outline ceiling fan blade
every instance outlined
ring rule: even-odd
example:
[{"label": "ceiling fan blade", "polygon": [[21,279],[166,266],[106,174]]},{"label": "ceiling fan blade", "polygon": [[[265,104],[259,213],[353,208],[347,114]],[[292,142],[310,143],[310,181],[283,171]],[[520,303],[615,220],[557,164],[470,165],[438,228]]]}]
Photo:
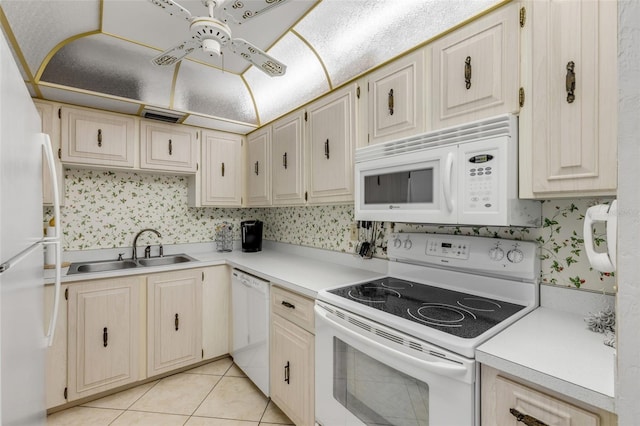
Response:
[{"label": "ceiling fan blade", "polygon": [[155,65],[162,66],[172,65],[178,62],[198,48],[201,47],[201,43],[196,41],[189,40],[182,43],[174,47],[163,52],[152,59],[152,61]]},{"label": "ceiling fan blade", "polygon": [[226,16],[237,24],[241,24],[247,20],[252,18],[286,2],[288,0],[230,0],[222,5]]},{"label": "ceiling fan blade", "polygon": [[281,76],[285,74],[286,70],[286,66],[257,47],[242,39],[233,39],[230,47],[233,52],[251,63],[270,76]]},{"label": "ceiling fan blade", "polygon": [[153,4],[159,7],[163,10],[170,15],[180,17],[189,21],[191,20],[192,16],[189,11],[172,0],[148,0]]}]

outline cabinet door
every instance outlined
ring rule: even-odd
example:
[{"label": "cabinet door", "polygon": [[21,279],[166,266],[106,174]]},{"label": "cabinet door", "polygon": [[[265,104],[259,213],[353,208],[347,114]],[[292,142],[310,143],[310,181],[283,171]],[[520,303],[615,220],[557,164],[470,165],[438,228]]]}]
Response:
[{"label": "cabinet door", "polygon": [[529,72],[527,92],[531,92],[531,108],[523,108],[520,133],[521,157],[521,196],[540,198],[594,195],[616,195],[617,182],[617,4],[610,1],[591,1],[583,2],[546,0],[532,2],[529,8],[531,40],[530,54],[523,61]]},{"label": "cabinet door", "polygon": [[132,117],[122,115],[90,110],[62,107],[61,138],[63,163],[90,164],[90,165],[124,167],[129,168],[134,167],[134,150],[137,140],[137,131],[136,120]]},{"label": "cabinet door", "polygon": [[242,206],[242,137],[240,136],[215,132],[203,131],[202,146],[201,202],[202,206]]},{"label": "cabinet door", "polygon": [[[63,168],[59,158],[60,140],[60,120],[56,117],[57,111],[55,105],[51,103],[34,100],[35,106],[40,116],[41,120],[42,132],[48,134],[50,138],[54,155],[56,173],[59,191],[59,199],[62,206],[64,203],[65,193]],[[43,154],[43,205],[53,205],[53,192],[51,178],[48,164]]]},{"label": "cabinet door", "polygon": [[202,296],[202,342],[204,359],[208,359],[224,355],[230,353],[229,342],[230,336],[229,332],[230,280],[230,272],[228,266],[218,266],[205,269]]},{"label": "cabinet door", "polygon": [[[67,349],[68,345],[67,334],[67,306],[66,299],[62,296],[59,301],[60,304],[56,326],[54,333],[54,340],[52,346],[46,349],[45,380],[45,387],[46,407],[47,409],[61,405],[66,403],[65,390],[67,387]],[[44,318],[45,322],[44,326],[44,330],[48,330],[55,293],[55,289],[53,285],[46,285],[44,292]],[[61,286],[61,295],[64,295],[67,285]]]},{"label": "cabinet door", "polygon": [[[579,425],[584,426],[600,426],[600,420],[596,414],[586,411],[562,401],[511,381],[499,376],[496,379],[496,393],[495,397],[496,409],[495,425],[514,426],[521,424],[516,418],[517,413],[531,417],[546,425],[563,426]],[[512,410],[516,411],[515,416]]]},{"label": "cabinet door", "polygon": [[347,202],[353,200],[353,145],[356,137],[355,132],[355,85],[338,91],[311,105],[308,109],[308,120],[309,168],[309,188],[308,199],[310,203],[331,202]]},{"label": "cabinet door", "polygon": [[73,400],[136,381],[140,379],[138,368],[140,309],[139,298],[140,282],[137,276],[74,284],[69,286],[68,317],[68,399]]},{"label": "cabinet door", "polygon": [[303,131],[303,111],[297,111],[273,123],[272,149],[273,199],[273,205],[289,205],[304,204],[304,182],[303,163],[304,154]]},{"label": "cabinet door", "polygon": [[425,131],[425,108],[424,101],[426,96],[424,78],[424,51],[420,50],[402,58],[371,74],[368,79],[367,85],[369,92],[369,116],[368,143],[372,144],[414,135]]},{"label": "cabinet door", "polygon": [[432,125],[434,129],[441,128],[509,112],[517,112],[519,108],[519,11],[517,3],[513,3],[469,24],[434,42],[431,47],[432,51]]},{"label": "cabinet door", "polygon": [[149,377],[200,361],[202,356],[202,270],[189,270],[150,275],[147,280],[147,330],[148,336],[147,359],[147,373]]},{"label": "cabinet door", "polygon": [[198,130],[187,126],[163,124],[143,121],[141,125],[141,155],[140,168],[147,169],[192,173],[196,172],[198,153]]},{"label": "cabinet door", "polygon": [[247,191],[247,206],[271,206],[271,125],[250,134],[247,139],[247,173],[246,177]]},{"label": "cabinet door", "polygon": [[272,315],[271,334],[270,388],[271,398],[277,405],[297,426],[314,426],[314,336],[296,325],[276,315]]}]

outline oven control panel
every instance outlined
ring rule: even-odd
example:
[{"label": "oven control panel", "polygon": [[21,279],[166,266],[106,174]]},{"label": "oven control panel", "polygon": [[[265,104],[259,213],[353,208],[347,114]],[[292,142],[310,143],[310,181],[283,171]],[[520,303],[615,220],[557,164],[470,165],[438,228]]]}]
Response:
[{"label": "oven control panel", "polygon": [[449,235],[417,233],[397,233],[391,235],[387,247],[387,252],[390,259],[402,262],[451,268],[462,271],[466,270],[495,275],[533,280],[538,278],[540,268],[537,244],[530,241],[524,241],[472,236]]}]

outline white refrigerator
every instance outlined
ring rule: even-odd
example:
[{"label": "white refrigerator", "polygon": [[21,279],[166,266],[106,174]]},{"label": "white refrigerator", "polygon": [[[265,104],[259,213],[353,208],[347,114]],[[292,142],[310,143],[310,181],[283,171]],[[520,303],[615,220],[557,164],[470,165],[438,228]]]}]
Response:
[{"label": "white refrigerator", "polygon": [[[52,342],[59,298],[60,278],[60,241],[58,236],[43,238],[42,182],[42,170],[43,152],[51,170],[55,170],[49,137],[41,133],[41,121],[4,37],[0,31],[0,400],[0,425],[36,425],[45,424],[45,349]],[[56,252],[56,295],[52,318],[44,319],[43,246],[48,245]],[[52,180],[55,201],[59,200],[55,176]],[[54,205],[54,215],[59,218],[59,205]]]}]

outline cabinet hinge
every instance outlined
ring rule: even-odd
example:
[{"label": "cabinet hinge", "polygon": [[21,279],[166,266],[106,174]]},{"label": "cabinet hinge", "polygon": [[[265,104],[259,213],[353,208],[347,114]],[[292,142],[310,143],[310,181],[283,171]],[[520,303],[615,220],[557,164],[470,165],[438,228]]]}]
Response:
[{"label": "cabinet hinge", "polygon": [[69,388],[65,387],[63,393],[64,399],[67,400],[68,396],[68,389]]},{"label": "cabinet hinge", "polygon": [[369,145],[370,141],[370,135],[368,132],[367,137],[367,142]]},{"label": "cabinet hinge", "polygon": [[521,87],[519,90],[519,106],[522,108],[524,106],[525,98],[525,93],[524,88]]},{"label": "cabinet hinge", "polygon": [[305,196],[305,201],[308,201],[308,193],[309,192],[305,191],[305,195],[304,198]]},{"label": "cabinet hinge", "polygon": [[360,99],[360,86],[357,86],[356,93],[357,98]]},{"label": "cabinet hinge", "polygon": [[204,349],[202,349],[201,356],[203,360],[204,358]]},{"label": "cabinet hinge", "polygon": [[199,169],[199,163],[196,163],[196,171],[200,170]]},{"label": "cabinet hinge", "polygon": [[60,120],[61,118],[61,108],[59,108],[58,111],[58,116]]},{"label": "cabinet hinge", "polygon": [[61,149],[60,147],[57,151],[58,158],[61,159],[61,152],[62,154]]},{"label": "cabinet hinge", "polygon": [[64,293],[65,300],[68,300],[69,294],[68,288],[65,289],[65,295]]},{"label": "cabinet hinge", "polygon": [[304,119],[306,123],[308,120],[308,114],[305,110]]},{"label": "cabinet hinge", "polygon": [[202,272],[202,281],[204,281],[205,274],[206,273]]},{"label": "cabinet hinge", "polygon": [[526,11],[525,7],[521,7],[519,14],[519,23],[521,28],[523,28],[525,26],[526,20]]}]

